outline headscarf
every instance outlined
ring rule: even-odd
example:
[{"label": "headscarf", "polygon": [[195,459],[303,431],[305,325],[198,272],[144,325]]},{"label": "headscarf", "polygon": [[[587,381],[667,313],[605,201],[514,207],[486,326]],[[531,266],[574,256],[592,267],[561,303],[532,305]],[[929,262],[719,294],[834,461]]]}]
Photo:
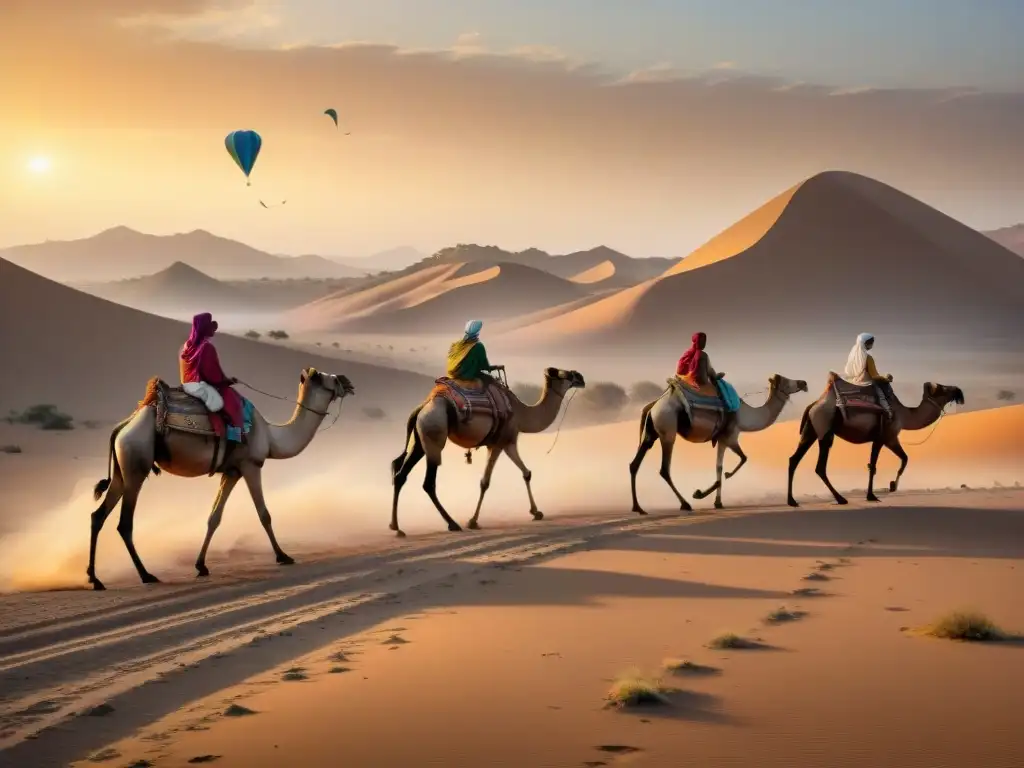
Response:
[{"label": "headscarf", "polygon": [[869,354],[865,344],[874,339],[873,335],[869,333],[860,333],[850,351],[844,372],[845,379],[852,383],[863,383],[867,377],[867,359]]},{"label": "headscarf", "polygon": [[181,349],[181,359],[193,364],[199,356],[204,343],[211,337],[218,328],[218,323],[213,320],[211,313],[201,313],[193,317],[190,336]]},{"label": "headscarf", "polygon": [[483,323],[479,320],[471,320],[466,324],[465,329],[464,341],[474,341],[478,340],[479,334],[482,328]]},{"label": "headscarf", "polygon": [[691,339],[691,347],[685,351],[678,363],[677,368],[678,375],[686,377],[691,377],[695,375],[698,368],[700,357],[700,353],[705,347],[707,338],[705,333],[701,332],[696,332]]}]

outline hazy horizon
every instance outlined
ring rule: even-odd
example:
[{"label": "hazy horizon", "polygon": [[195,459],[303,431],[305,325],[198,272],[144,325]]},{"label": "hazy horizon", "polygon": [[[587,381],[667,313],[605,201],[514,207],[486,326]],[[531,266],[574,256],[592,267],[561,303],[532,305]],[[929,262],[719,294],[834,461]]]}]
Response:
[{"label": "hazy horizon", "polygon": [[[0,11],[0,65],[17,75],[6,88],[5,122],[0,128],[0,246],[78,238],[118,225],[156,234],[204,229],[272,253],[356,256],[408,243],[427,253],[457,242],[494,243],[512,251],[534,246],[560,254],[602,243],[631,255],[681,257],[792,184],[824,170],[845,169],[886,182],[981,231],[1014,224],[1024,216],[1024,77],[1009,34],[1022,10],[993,0],[969,12],[947,4],[926,14],[905,1],[850,10],[823,7],[749,8],[741,16],[702,2],[593,8],[575,1],[553,8],[530,2],[445,3],[425,13],[400,0],[369,8],[310,0],[94,0],[9,0]],[[224,135],[245,127],[260,131],[264,144],[249,187],[224,150]],[[341,131],[322,112],[329,106],[339,110]],[[258,200],[289,203],[264,210]]]}]

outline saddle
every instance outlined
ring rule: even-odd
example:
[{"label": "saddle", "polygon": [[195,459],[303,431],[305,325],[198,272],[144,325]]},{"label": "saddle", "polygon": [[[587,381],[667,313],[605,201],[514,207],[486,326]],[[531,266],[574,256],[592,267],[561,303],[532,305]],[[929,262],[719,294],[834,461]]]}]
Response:
[{"label": "saddle", "polygon": [[[244,423],[236,440],[228,440],[224,433],[225,424],[219,415],[210,413],[203,401],[187,393],[180,387],[172,387],[157,377],[148,382],[145,398],[138,403],[139,408],[148,407],[155,408],[156,433],[164,438],[171,430],[200,436],[217,441],[218,445],[214,451],[209,475],[213,475],[226,460],[235,444],[245,444],[252,425],[253,406],[251,402],[243,398]],[[226,428],[239,430],[233,425]],[[215,425],[214,418],[220,423]]]},{"label": "saddle", "polygon": [[457,380],[447,377],[442,377],[435,380],[435,386],[427,400],[443,397],[454,406],[459,424],[467,423],[476,415],[486,415],[492,419],[492,428],[480,446],[488,445],[505,425],[512,415],[512,406],[504,387],[495,381],[488,386],[476,381]]},{"label": "saddle", "polygon": [[685,409],[688,418],[692,421],[695,410],[707,415],[714,415],[715,423],[712,434],[712,441],[713,445],[717,443],[717,439],[724,426],[729,412],[714,383],[710,382],[706,385],[699,387],[677,375],[666,380],[668,384]]},{"label": "saddle", "polygon": [[827,386],[831,388],[835,394],[837,406],[845,418],[848,411],[855,410],[866,411],[888,415],[888,411],[879,401],[876,386],[872,384],[864,386],[851,383],[843,379],[836,372],[830,372]]}]

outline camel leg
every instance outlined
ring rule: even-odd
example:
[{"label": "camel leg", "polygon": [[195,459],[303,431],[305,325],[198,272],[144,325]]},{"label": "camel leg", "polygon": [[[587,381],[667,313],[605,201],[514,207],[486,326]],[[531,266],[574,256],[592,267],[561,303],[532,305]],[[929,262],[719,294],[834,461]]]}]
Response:
[{"label": "camel leg", "polygon": [[647,514],[639,504],[636,489],[636,477],[646,455],[658,439],[657,432],[647,410],[642,417],[641,438],[634,458],[629,465],[630,473],[632,500],[633,504],[632,511],[641,515]]},{"label": "camel leg", "polygon": [[513,462],[521,471],[526,487],[530,504],[530,513],[535,521],[539,521],[544,519],[544,515],[538,508],[532,493],[531,485],[532,473],[526,466],[519,453],[517,443],[513,442],[505,448],[505,452]]},{"label": "camel leg", "polygon": [[844,505],[848,503],[846,499],[834,488],[827,476],[827,467],[829,454],[835,438],[834,432],[830,431],[818,442],[819,454],[815,472],[822,480],[828,489],[833,495],[837,504]]},{"label": "camel leg", "polygon": [[882,446],[881,440],[877,440],[872,443],[869,463],[868,467],[869,473],[866,501],[878,502],[881,500],[874,494],[874,482],[877,469],[877,462]]},{"label": "camel leg", "polygon": [[[138,554],[133,542],[133,527],[135,510],[143,482],[141,481],[127,482],[122,500],[121,507],[117,529],[123,541],[142,582],[146,584],[160,583],[159,579],[147,571]],[[147,475],[150,465],[147,465]]]},{"label": "camel leg", "polygon": [[793,486],[795,473],[800,463],[804,457],[816,440],[816,434],[813,427],[808,423],[805,427],[800,436],[800,441],[794,453],[789,460],[788,479],[787,502],[790,507],[799,507],[793,495]]},{"label": "camel leg", "polygon": [[676,488],[670,474],[671,459],[674,446],[675,434],[667,437],[661,437],[662,460],[659,474],[666,482],[677,498],[680,503],[681,511],[688,511],[693,510],[691,506]]},{"label": "camel leg", "polygon": [[260,522],[264,528],[276,557],[276,562],[281,565],[292,565],[295,561],[281,549],[273,530],[271,516],[266,504],[262,487],[261,466],[245,462],[240,469],[258,514]]},{"label": "camel leg", "polygon": [[[737,473],[742,466],[746,463],[747,457],[738,444],[730,444],[725,447],[731,450],[740,457],[740,461],[733,471],[724,473],[724,479],[728,479]],[[697,499],[703,499],[721,488],[722,479],[717,479],[709,488],[702,490],[695,490],[693,496]],[[718,447],[722,447],[721,442]]]},{"label": "camel leg", "polygon": [[478,519],[482,506],[484,496],[489,487],[491,478],[495,464],[502,451],[501,447],[492,445],[487,447],[488,453],[487,460],[480,483],[480,492],[477,505],[474,513],[467,526],[469,528],[475,530],[479,529]]},{"label": "camel leg", "polygon": [[395,459],[392,463],[392,469],[394,490],[393,494],[392,517],[389,528],[396,532],[397,537],[401,538],[407,535],[399,528],[398,519],[398,505],[399,495],[412,469],[423,457],[425,453],[417,436],[404,454]]},{"label": "camel leg", "polygon": [[449,515],[440,502],[436,493],[436,479],[439,463],[428,457],[427,462],[426,476],[424,482],[423,487],[428,496],[448,526],[448,530],[452,532],[457,532],[462,530],[461,526],[453,519]]},{"label": "camel leg", "polygon": [[97,579],[95,573],[95,562],[98,537],[107,519],[124,494],[125,490],[125,483],[119,468],[115,465],[110,485],[100,505],[91,515],[91,529],[89,563],[87,570],[87,574],[89,582],[97,592],[107,588]]},{"label": "camel leg", "polygon": [[240,478],[239,474],[233,472],[222,474],[218,493],[208,520],[208,529],[195,565],[199,577],[209,577],[209,571],[205,563],[208,549],[215,532],[221,523],[224,509],[231,493]]},{"label": "camel leg", "polygon": [[896,492],[901,477],[907,466],[909,459],[899,440],[898,434],[885,443],[886,447],[901,460],[901,464],[897,472],[896,478],[890,482],[889,489],[891,493]]},{"label": "camel leg", "polygon": [[719,442],[717,446],[716,459],[716,479],[715,483],[716,489],[716,497],[714,503],[715,509],[723,509],[723,503],[721,498],[722,490],[722,480],[724,459],[725,451],[727,447],[723,442]]}]

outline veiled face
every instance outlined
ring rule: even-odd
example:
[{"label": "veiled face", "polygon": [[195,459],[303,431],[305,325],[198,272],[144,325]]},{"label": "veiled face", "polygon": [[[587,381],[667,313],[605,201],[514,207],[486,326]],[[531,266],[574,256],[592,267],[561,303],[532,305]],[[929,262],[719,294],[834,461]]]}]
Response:
[{"label": "veiled face", "polygon": [[865,349],[870,350],[873,348],[874,342],[874,338],[871,338],[866,341],[864,345]]},{"label": "veiled face", "polygon": [[707,341],[707,337],[705,333],[702,332],[697,334],[697,345],[698,349],[703,350],[705,349]]}]

